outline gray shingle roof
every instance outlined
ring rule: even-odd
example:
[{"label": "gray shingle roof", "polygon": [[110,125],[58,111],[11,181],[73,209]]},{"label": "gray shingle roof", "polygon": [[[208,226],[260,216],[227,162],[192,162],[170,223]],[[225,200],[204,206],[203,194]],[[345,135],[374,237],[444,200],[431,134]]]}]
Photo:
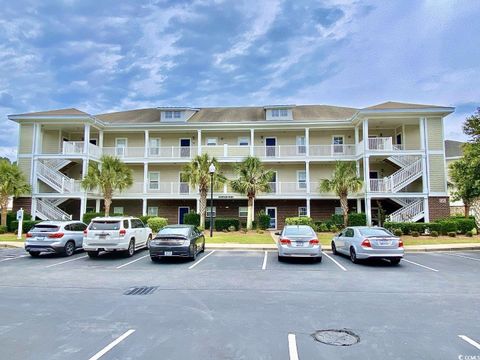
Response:
[{"label": "gray shingle roof", "polygon": [[363,110],[383,110],[404,109],[417,109],[438,108],[445,108],[445,106],[432,105],[420,104],[407,103],[397,102],[388,101],[383,103],[364,108]]},{"label": "gray shingle roof", "polygon": [[463,155],[462,144],[463,146],[464,142],[451,140],[445,140],[445,154],[446,158],[457,157],[459,157]]}]

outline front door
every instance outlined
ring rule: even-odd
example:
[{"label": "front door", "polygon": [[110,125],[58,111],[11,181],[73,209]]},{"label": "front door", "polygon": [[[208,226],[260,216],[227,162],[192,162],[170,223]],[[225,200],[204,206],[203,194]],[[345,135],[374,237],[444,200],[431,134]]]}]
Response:
[{"label": "front door", "polygon": [[265,140],[266,152],[266,156],[269,157],[275,157],[276,155],[276,138],[266,138]]},{"label": "front door", "polygon": [[266,214],[270,216],[270,228],[275,229],[277,228],[277,208],[275,207],[267,207],[266,210]]},{"label": "front door", "polygon": [[180,157],[185,157],[189,158],[190,156],[190,139],[186,138],[184,139],[180,139]]},{"label": "front door", "polygon": [[189,213],[190,209],[189,207],[179,207],[178,210],[178,222],[179,224],[183,224],[184,222],[184,215],[188,213]]}]

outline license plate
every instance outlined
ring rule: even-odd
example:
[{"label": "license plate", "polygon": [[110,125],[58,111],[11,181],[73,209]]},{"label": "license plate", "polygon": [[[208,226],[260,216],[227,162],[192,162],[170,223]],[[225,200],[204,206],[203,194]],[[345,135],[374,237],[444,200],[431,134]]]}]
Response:
[{"label": "license plate", "polygon": [[379,241],[379,245],[384,246],[388,246],[392,244],[392,242],[388,240],[379,240],[378,243]]},{"label": "license plate", "polygon": [[297,247],[303,247],[303,245],[304,247],[303,242],[296,242],[295,245]]},{"label": "license plate", "polygon": [[39,241],[42,241],[46,238],[42,237],[37,237],[38,242]]},{"label": "license plate", "polygon": [[164,254],[166,256],[172,256],[172,251],[165,251]]}]

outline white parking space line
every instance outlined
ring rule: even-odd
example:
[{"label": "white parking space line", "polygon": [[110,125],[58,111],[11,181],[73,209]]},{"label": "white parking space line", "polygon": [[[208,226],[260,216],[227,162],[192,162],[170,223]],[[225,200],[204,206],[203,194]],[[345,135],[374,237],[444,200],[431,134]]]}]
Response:
[{"label": "white parking space line", "polygon": [[458,254],[442,253],[443,255],[454,256],[467,259],[476,261],[480,261],[480,259],[467,256]]},{"label": "white parking space line", "polygon": [[408,263],[410,263],[417,266],[430,270],[435,272],[439,272],[439,270],[423,265],[406,259],[404,257],[403,260],[404,261]]},{"label": "white parking space line", "polygon": [[130,329],[122,335],[108,345],[89,359],[90,360],[97,360],[99,359],[114,347],[130,335],[136,331],[132,329]]},{"label": "white parking space line", "polygon": [[215,253],[216,250],[212,250],[212,251],[200,259],[196,261],[193,265],[192,265],[187,269],[191,269],[198,265],[200,263],[208,257],[214,253]]},{"label": "white parking space line", "polygon": [[4,259],[0,260],[0,262],[8,261],[17,259],[29,256],[30,255],[20,255],[20,256],[9,258]]},{"label": "white parking space line", "polygon": [[149,256],[150,255],[147,255],[143,256],[139,258],[134,260],[121,265],[116,267],[116,269],[120,269],[131,264],[143,259]]},{"label": "white parking space line", "polygon": [[265,252],[262,266],[262,270],[266,270],[267,261],[268,257],[268,253],[266,250]]},{"label": "white parking space line", "polygon": [[347,271],[347,269],[334,259],[326,253],[323,250],[322,253],[324,255],[336,264],[338,267],[344,271]]},{"label": "white parking space line", "polygon": [[288,336],[289,355],[289,359],[292,360],[299,360],[297,347],[296,340],[296,335],[292,333],[289,333]]},{"label": "white parking space line", "polygon": [[85,255],[77,258],[72,259],[57,263],[46,266],[46,268],[48,268],[60,265],[71,262],[79,260],[87,257],[89,255]]},{"label": "white parking space line", "polygon": [[458,337],[459,337],[463,340],[480,350],[480,344],[468,337],[464,335],[458,335]]}]

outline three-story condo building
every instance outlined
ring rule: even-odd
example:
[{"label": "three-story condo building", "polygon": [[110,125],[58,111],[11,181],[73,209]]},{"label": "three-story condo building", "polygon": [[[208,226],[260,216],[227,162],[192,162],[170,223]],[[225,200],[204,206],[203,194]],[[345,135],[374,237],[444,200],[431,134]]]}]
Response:
[{"label": "three-story condo building", "polygon": [[[450,107],[388,102],[362,109],[320,105],[277,105],[253,107],[200,108],[160,107],[93,115],[74,109],[68,109],[12,115],[8,119],[19,123],[18,163],[32,185],[32,194],[15,200],[15,207],[30,209],[33,216],[40,219],[81,218],[84,212],[104,210],[101,193],[83,191],[79,183],[87,171],[89,162],[98,162],[103,153],[120,157],[133,171],[134,183],[131,188],[114,196],[111,212],[132,215],[155,215],[167,217],[171,223],[182,222],[185,212],[198,209],[199,197],[196,189],[191,187],[181,170],[197,154],[209,153],[221,162],[221,172],[228,178],[234,178],[234,165],[248,155],[256,156],[275,172],[270,192],[258,195],[254,205],[256,214],[262,209],[272,217],[271,228],[282,226],[287,216],[310,216],[316,220],[327,219],[341,208],[336,194],[319,192],[320,179],[331,177],[336,161],[353,161],[364,184],[363,191],[350,195],[350,208],[354,211],[365,212],[369,223],[377,224],[383,213],[393,221],[429,221],[449,215],[449,200],[447,190],[443,125],[444,117],[455,110]],[[233,192],[227,183],[223,188],[215,190],[213,213],[215,217],[237,217],[246,221],[247,201],[245,196]]]}]

